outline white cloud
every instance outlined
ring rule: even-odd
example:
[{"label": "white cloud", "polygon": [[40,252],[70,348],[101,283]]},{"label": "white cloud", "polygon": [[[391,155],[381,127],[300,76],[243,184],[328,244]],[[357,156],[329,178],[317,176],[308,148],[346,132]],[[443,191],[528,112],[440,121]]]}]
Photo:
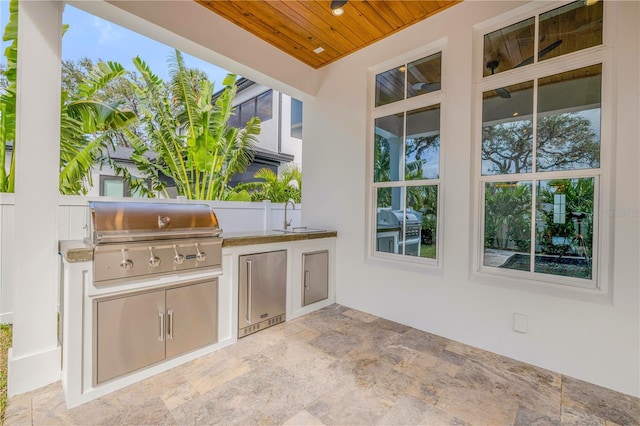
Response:
[{"label": "white cloud", "polygon": [[98,44],[102,45],[120,40],[124,36],[122,32],[118,31],[117,27],[111,23],[103,20],[99,18],[95,17],[93,21],[93,26],[99,33]]}]

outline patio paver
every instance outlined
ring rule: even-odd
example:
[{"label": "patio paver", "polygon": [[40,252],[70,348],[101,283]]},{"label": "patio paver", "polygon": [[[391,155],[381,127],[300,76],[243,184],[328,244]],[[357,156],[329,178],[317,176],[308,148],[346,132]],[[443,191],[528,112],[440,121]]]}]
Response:
[{"label": "patio paver", "polygon": [[585,424],[604,425],[640,425],[640,399],[626,395],[488,352],[338,305],[331,306],[244,338],[236,344],[70,410],[66,409],[60,382],[9,399],[5,424],[10,425],[135,425],[275,424],[300,425],[376,424],[537,425]]}]

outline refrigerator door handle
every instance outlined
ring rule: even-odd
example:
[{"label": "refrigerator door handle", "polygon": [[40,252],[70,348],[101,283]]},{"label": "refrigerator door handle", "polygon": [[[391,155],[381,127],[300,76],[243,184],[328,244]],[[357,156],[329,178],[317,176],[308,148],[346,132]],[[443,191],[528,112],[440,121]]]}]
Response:
[{"label": "refrigerator door handle", "polygon": [[248,324],[252,324],[252,314],[251,316],[252,308],[252,263],[251,259],[246,261],[247,267],[247,305],[246,320]]}]

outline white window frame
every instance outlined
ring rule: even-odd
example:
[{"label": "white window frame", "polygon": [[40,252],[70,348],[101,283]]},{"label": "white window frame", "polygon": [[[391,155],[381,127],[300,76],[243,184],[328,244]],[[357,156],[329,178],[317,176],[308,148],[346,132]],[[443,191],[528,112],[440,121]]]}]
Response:
[{"label": "white window frame", "polygon": [[[445,71],[447,64],[446,39],[442,39],[370,68],[368,72],[368,92],[367,103],[368,109],[367,132],[366,211],[367,218],[365,222],[366,247],[367,261],[382,262],[388,265],[401,265],[403,269],[414,266],[420,271],[430,271],[436,274],[442,274],[443,256],[443,196],[444,156],[446,136],[444,127],[446,110],[446,92],[447,82],[445,76]],[[412,180],[408,181],[373,182],[373,174],[375,133],[375,119],[399,113],[405,113],[405,127],[406,125],[406,113],[418,109],[440,104],[440,136],[439,159],[439,177],[435,179]],[[436,259],[414,256],[376,251],[377,195],[377,189],[387,187],[398,187],[404,189],[413,186],[428,186],[436,185],[438,189],[436,234]],[[375,107],[376,75],[419,59],[433,55],[441,52],[441,86],[440,90]],[[402,203],[402,207],[406,209],[406,190]],[[407,74],[405,72],[405,90]],[[405,157],[402,162],[403,169]]]},{"label": "white window frame", "polygon": [[[474,27],[474,111],[472,149],[472,200],[474,208],[473,239],[470,250],[471,268],[471,278],[481,283],[508,287],[516,286],[526,290],[588,300],[600,300],[603,296],[610,299],[609,282],[609,273],[612,262],[612,222],[603,212],[609,211],[613,204],[610,174],[613,147],[615,142],[613,130],[613,51],[611,42],[615,23],[609,17],[614,16],[615,2],[603,2],[603,41],[601,45],[541,61],[536,56],[534,64],[483,78],[483,51],[484,35],[534,16],[536,25],[535,52],[539,51],[537,34],[540,14],[563,6],[574,1],[564,1],[542,6],[534,2]],[[600,154],[600,168],[594,169],[481,176],[482,122],[483,92],[523,82],[534,80],[533,94],[535,107],[537,103],[537,79],[588,66],[602,63]],[[486,182],[503,181],[507,177],[512,181],[533,181],[566,178],[594,177],[594,228],[593,232],[592,279],[588,280],[557,275],[495,268],[483,265],[484,241],[484,191]],[[535,211],[536,187],[532,186],[532,211]],[[535,220],[532,224],[532,235],[535,230]]]}]

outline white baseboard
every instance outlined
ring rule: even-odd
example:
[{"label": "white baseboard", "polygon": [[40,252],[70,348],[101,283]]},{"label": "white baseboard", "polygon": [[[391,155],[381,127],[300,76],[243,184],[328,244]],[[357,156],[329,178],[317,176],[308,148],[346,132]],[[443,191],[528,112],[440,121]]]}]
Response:
[{"label": "white baseboard", "polygon": [[60,380],[61,374],[61,347],[56,347],[41,352],[14,359],[12,347],[8,351],[8,381],[7,390],[8,396],[16,395],[31,391],[55,382]]}]

